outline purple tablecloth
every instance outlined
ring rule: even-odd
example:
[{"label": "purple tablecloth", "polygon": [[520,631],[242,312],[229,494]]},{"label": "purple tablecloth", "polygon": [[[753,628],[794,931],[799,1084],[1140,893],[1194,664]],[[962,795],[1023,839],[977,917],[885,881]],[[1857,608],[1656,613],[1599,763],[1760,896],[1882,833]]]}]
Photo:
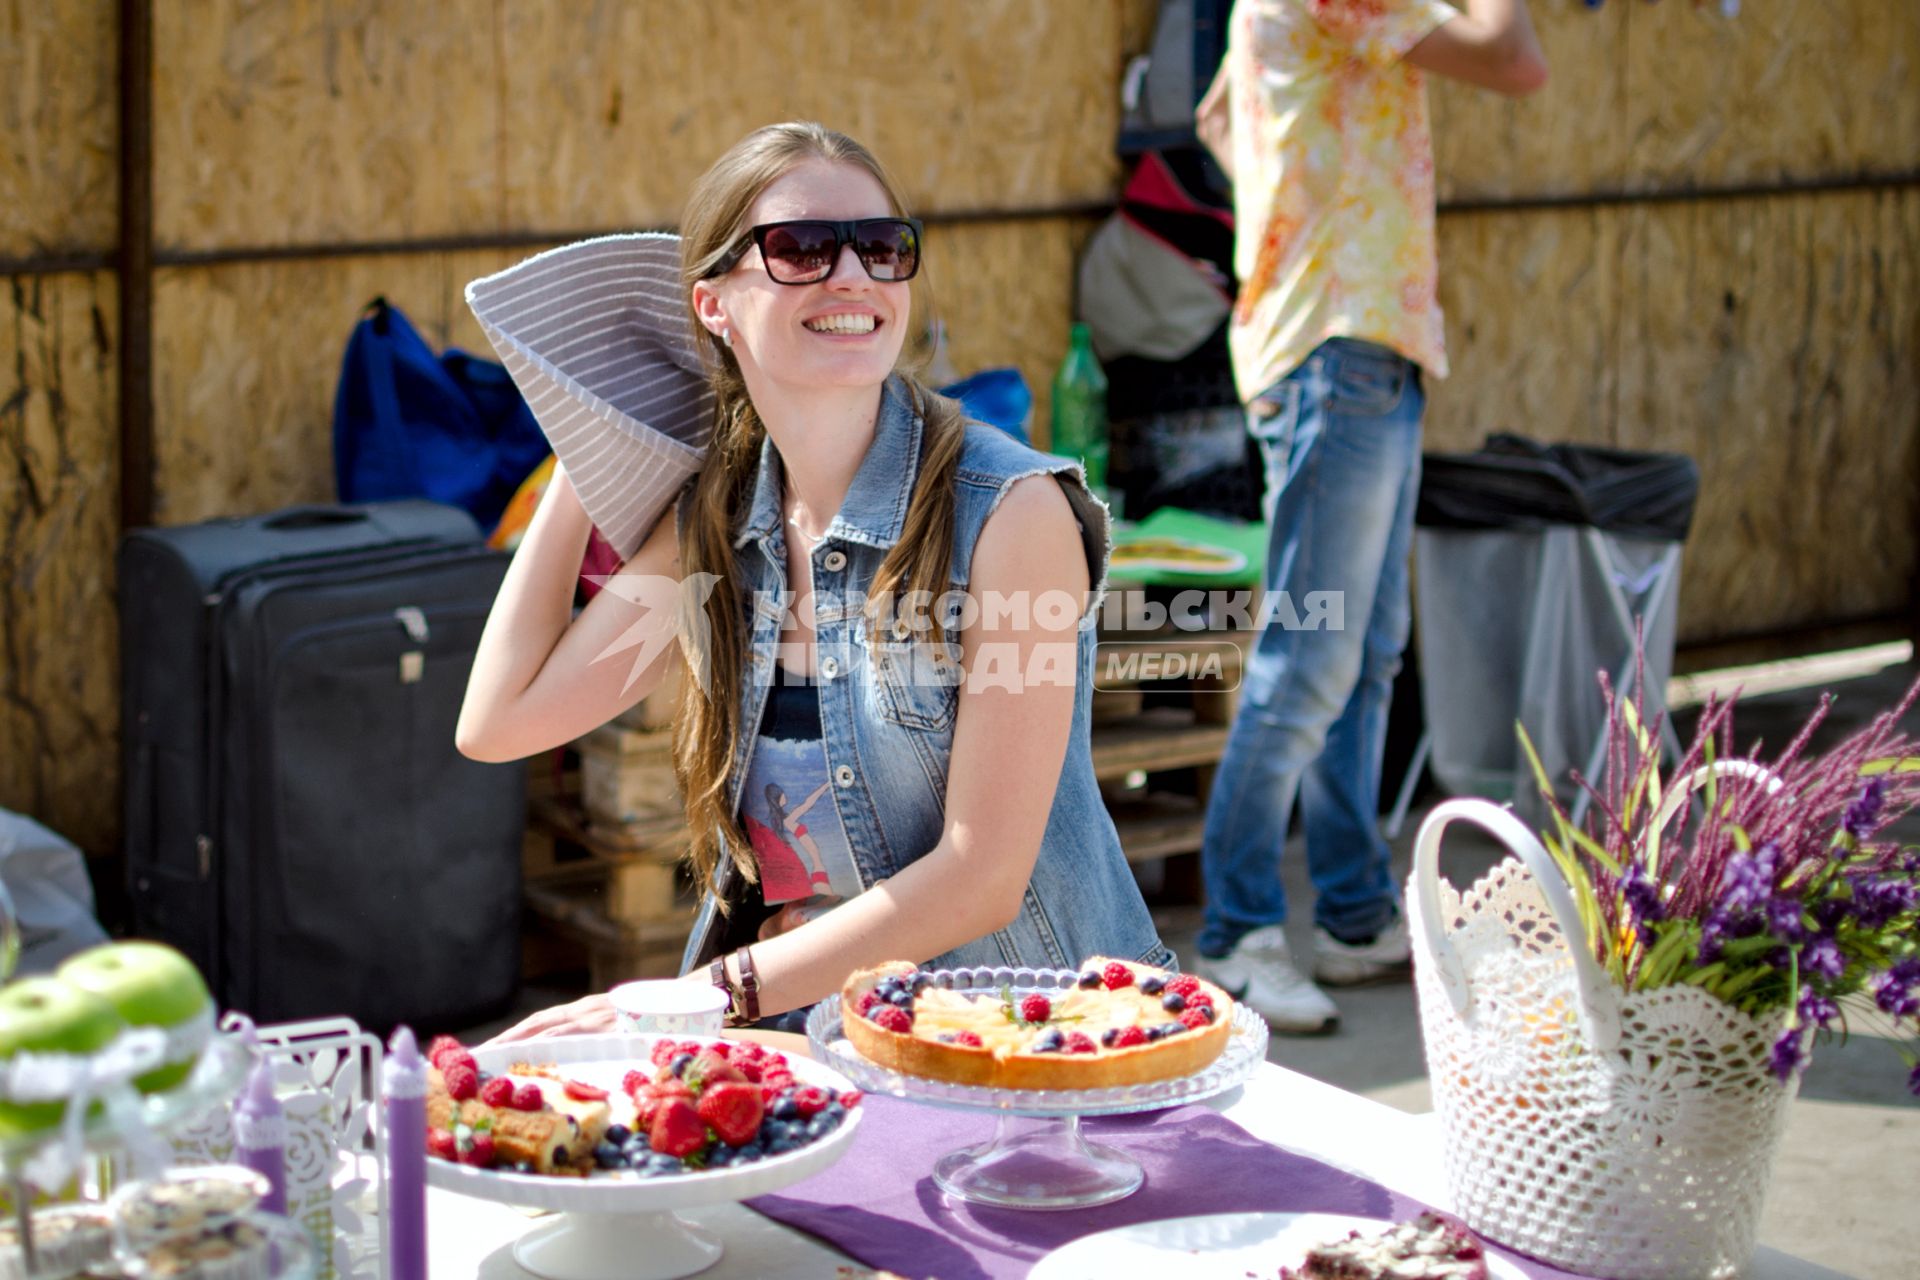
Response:
[{"label": "purple tablecloth", "polygon": [[[1428,1207],[1355,1175],[1263,1143],[1210,1108],[1193,1104],[1140,1115],[1097,1118],[1082,1123],[1086,1139],[1119,1149],[1140,1163],[1147,1174],[1143,1188],[1123,1200],[1090,1209],[1067,1211],[1001,1210],[948,1201],[932,1181],[934,1163],[949,1151],[989,1141],[996,1122],[988,1115],[923,1107],[892,1098],[869,1096],[862,1104],[868,1112],[847,1154],[828,1170],[776,1194],[745,1201],[750,1208],[828,1242],[861,1262],[919,1280],[1012,1280],[1025,1276],[1039,1258],[1073,1239],[1139,1222],[1233,1212],[1321,1212],[1400,1220]],[[1525,1273],[1541,1280],[1561,1280],[1571,1273],[1507,1254]]]}]

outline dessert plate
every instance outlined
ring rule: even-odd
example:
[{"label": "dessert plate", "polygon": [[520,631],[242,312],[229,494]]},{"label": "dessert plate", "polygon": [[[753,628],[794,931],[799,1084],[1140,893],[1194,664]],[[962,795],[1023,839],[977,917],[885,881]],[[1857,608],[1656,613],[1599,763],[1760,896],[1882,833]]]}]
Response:
[{"label": "dessert plate", "polygon": [[[742,1200],[782,1188],[829,1166],[844,1154],[863,1117],[856,1105],[837,1129],[805,1147],[745,1165],[646,1178],[625,1171],[598,1171],[584,1178],[558,1177],[470,1167],[433,1158],[426,1161],[430,1185],[477,1198],[559,1212],[562,1217],[520,1238],[513,1247],[514,1258],[528,1271],[551,1280],[668,1280],[708,1268],[721,1257],[722,1245],[675,1216],[675,1210]],[[660,1035],[605,1035],[555,1038],[471,1049],[480,1070],[500,1074],[516,1062],[551,1063],[571,1078],[615,1092],[628,1069],[652,1070],[649,1054]],[[789,1055],[789,1066],[798,1080],[840,1093],[853,1087],[840,1073],[804,1057]]]},{"label": "dessert plate", "polygon": [[[1144,1222],[1080,1238],[1043,1257],[1030,1272],[1029,1280],[1110,1280],[1119,1275],[1151,1275],[1157,1280],[1246,1280],[1247,1276],[1274,1277],[1282,1266],[1297,1266],[1311,1247],[1357,1230],[1376,1231],[1389,1225],[1386,1220],[1319,1213],[1243,1213],[1200,1216]],[[1526,1280],[1525,1274],[1508,1261],[1487,1254],[1491,1280]]]}]

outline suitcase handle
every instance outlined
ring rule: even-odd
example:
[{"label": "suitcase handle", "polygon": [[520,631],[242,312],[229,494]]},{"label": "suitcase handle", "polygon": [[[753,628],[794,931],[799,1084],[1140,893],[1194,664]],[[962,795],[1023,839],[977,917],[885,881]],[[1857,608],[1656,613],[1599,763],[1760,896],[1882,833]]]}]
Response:
[{"label": "suitcase handle", "polygon": [[368,518],[367,512],[352,508],[321,505],[303,505],[289,508],[262,520],[261,528],[272,530],[298,530],[365,522]]}]

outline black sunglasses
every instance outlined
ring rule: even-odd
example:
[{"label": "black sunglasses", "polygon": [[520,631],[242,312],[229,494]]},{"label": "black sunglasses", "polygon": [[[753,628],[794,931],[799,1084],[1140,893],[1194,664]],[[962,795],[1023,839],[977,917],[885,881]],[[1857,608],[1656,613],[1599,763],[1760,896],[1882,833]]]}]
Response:
[{"label": "black sunglasses", "polygon": [[725,274],[737,264],[750,246],[758,245],[769,276],[778,284],[801,285],[817,282],[830,276],[844,247],[851,244],[862,265],[872,279],[883,282],[905,282],[918,272],[922,223],[912,218],[885,217],[845,221],[803,219],[755,225],[708,270],[708,279]]}]

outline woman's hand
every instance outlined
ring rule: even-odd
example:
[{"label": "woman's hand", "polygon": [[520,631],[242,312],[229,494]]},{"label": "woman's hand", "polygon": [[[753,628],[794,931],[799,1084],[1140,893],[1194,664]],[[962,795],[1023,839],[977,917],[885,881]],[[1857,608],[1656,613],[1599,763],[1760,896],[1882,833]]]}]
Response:
[{"label": "woman's hand", "polygon": [[594,994],[572,1002],[537,1012],[488,1041],[488,1045],[550,1037],[613,1032],[617,1029],[613,1007],[607,994]]}]

